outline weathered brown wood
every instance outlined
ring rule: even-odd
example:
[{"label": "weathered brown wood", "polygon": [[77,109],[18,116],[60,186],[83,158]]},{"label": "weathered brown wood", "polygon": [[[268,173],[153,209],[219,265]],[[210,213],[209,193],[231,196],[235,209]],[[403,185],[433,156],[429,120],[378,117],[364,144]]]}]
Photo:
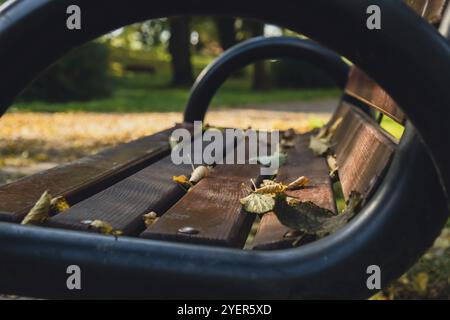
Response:
[{"label": "weathered brown wood", "polygon": [[335,136],[335,147],[339,176],[345,199],[347,199],[352,191],[356,191],[364,195],[368,194],[376,184],[388,164],[395,149],[396,145],[394,138],[380,129],[377,123],[370,119],[365,114],[343,101],[339,112],[342,116],[342,122]]},{"label": "weathered brown wood", "polygon": [[[356,67],[352,66],[345,92],[346,94],[374,108],[387,115],[399,123],[404,123],[406,116],[389,94],[367,75]],[[405,0],[405,3],[409,5],[412,9],[431,23],[435,24],[439,23],[442,18],[444,10],[446,6],[447,0]]]},{"label": "weathered brown wood", "polygon": [[179,185],[172,181],[172,175],[189,175],[192,170],[190,165],[174,165],[169,155],[155,163],[83,201],[79,202],[66,211],[49,219],[46,225],[61,228],[79,230],[93,230],[82,221],[98,219],[109,223],[116,229],[123,231],[123,235],[130,235],[137,234],[145,229],[143,215],[152,211],[163,213],[180,198],[185,194],[185,190]]},{"label": "weathered brown wood", "polygon": [[[329,175],[329,168],[324,158],[315,156],[309,148],[310,133],[308,134],[298,135],[295,140],[295,148],[288,150],[288,160],[286,164],[280,168],[277,177],[277,181],[290,182],[301,176],[305,176],[309,178],[310,182],[307,187],[293,191],[287,191],[288,195],[302,201],[310,201],[321,207],[326,208],[336,213],[335,201],[333,196],[332,185]],[[256,234],[251,245],[252,249],[278,249],[286,246],[290,246],[292,239],[289,235],[290,229],[280,223],[274,213],[268,213],[262,217]]]},{"label": "weathered brown wood", "polygon": [[20,221],[34,204],[43,192],[47,190],[54,196],[65,196],[70,203],[76,203],[104,189],[110,185],[130,175],[170,153],[169,138],[173,128],[105,150],[95,155],[89,156],[70,163],[53,168],[0,187],[0,220],[13,221]]},{"label": "weathered brown wood", "polygon": [[434,24],[438,23],[442,19],[443,11],[445,7],[447,0],[405,0],[405,3],[409,5],[412,9],[431,23]]},{"label": "weathered brown wood", "polygon": [[[244,212],[241,207],[239,200],[244,194],[241,188],[241,184],[259,176],[259,165],[250,165],[224,164],[216,166],[210,175],[202,180],[161,217],[158,221],[147,229],[140,236],[144,238],[188,242],[213,245],[236,247],[243,247],[255,215]],[[194,230],[194,233],[188,232],[182,230],[190,231]]]},{"label": "weathered brown wood", "polygon": [[[246,194],[242,190],[241,183],[249,183],[251,179],[257,179],[260,174],[260,166],[256,164],[247,164],[250,156],[249,136],[242,141],[227,141],[229,146],[233,145],[234,149],[227,149],[224,159],[225,163],[217,165],[209,176],[203,179],[194,187],[175,205],[167,212],[153,225],[140,235],[145,238],[170,240],[224,246],[243,247],[255,216],[247,213],[242,210],[239,200]],[[274,152],[277,146],[271,147],[271,135],[266,133],[262,135],[255,131],[258,144],[263,144],[267,146],[267,152]],[[239,164],[236,160],[239,152],[245,152],[243,156],[245,164]],[[183,232],[183,228],[191,228],[195,229],[195,234]]]},{"label": "weathered brown wood", "polygon": [[392,118],[399,123],[403,123],[405,119],[405,115],[391,97],[377,84],[363,72],[356,67],[352,67],[347,85],[345,91],[348,95],[376,109]]},{"label": "weathered brown wood", "polygon": [[[88,220],[100,220],[110,223],[114,229],[121,230],[124,235],[137,235],[145,229],[143,218],[144,214],[154,211],[159,215],[163,214],[169,208],[180,198],[184,195],[186,190],[173,181],[172,177],[182,175],[190,176],[192,169],[190,162],[195,159],[195,145],[200,153],[208,145],[209,141],[203,141],[203,135],[198,135],[192,142],[188,141],[181,145],[189,148],[184,151],[189,153],[188,163],[179,165],[174,164],[172,157],[168,156],[85,200],[80,202],[65,212],[49,219],[47,225],[63,228],[95,231],[86,224],[81,222]],[[229,147],[234,148],[234,138],[229,141],[225,141],[224,148]]]}]

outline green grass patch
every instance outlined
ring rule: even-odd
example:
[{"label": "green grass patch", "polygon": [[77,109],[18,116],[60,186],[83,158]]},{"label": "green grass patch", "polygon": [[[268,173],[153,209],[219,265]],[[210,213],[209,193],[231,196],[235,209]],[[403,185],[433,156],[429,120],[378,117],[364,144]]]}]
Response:
[{"label": "green grass patch", "polygon": [[[51,103],[40,101],[30,102],[18,102],[12,106],[12,111],[50,112],[84,111],[89,112],[174,112],[183,110],[189,98],[190,88],[174,88],[166,86],[170,79],[169,73],[164,72],[154,75],[144,74],[130,74],[116,79],[116,89],[111,97],[107,98],[83,102]],[[338,98],[341,92],[336,89],[315,89],[307,90],[285,89],[275,89],[264,92],[251,91],[249,79],[246,77],[241,79],[231,79],[225,83],[212,101],[212,106],[233,107],[251,104],[257,104],[298,101],[308,101],[321,98]]]},{"label": "green grass patch", "polygon": [[403,126],[392,119],[386,116],[383,116],[381,124],[380,123],[381,127],[393,136],[398,139],[402,137],[404,130],[404,126]]}]

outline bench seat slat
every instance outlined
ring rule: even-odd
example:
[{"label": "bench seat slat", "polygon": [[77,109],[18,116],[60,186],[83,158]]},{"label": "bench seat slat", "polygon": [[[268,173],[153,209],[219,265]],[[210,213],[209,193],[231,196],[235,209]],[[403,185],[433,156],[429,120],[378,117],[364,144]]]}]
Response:
[{"label": "bench seat slat", "polygon": [[[288,195],[303,201],[310,201],[321,207],[326,208],[336,213],[336,208],[330,179],[328,166],[324,158],[315,156],[309,148],[310,134],[296,135],[295,146],[287,152],[288,156],[288,160],[286,164],[280,168],[277,177],[277,181],[290,182],[301,176],[307,176],[310,181],[307,187],[293,191],[287,191]],[[257,232],[251,245],[252,249],[274,249],[282,247],[286,241],[285,234],[291,230],[279,222],[274,213],[268,213],[262,216]]]},{"label": "bench seat slat", "polygon": [[81,222],[88,220],[102,220],[112,225],[114,229],[120,229],[124,235],[136,235],[146,228],[142,216],[150,211],[163,212],[179,199],[185,192],[183,188],[172,181],[172,175],[189,175],[191,169],[190,165],[173,165],[170,155],[159,161],[87,199],[76,204],[66,211],[49,219],[46,225],[61,228],[89,231],[89,226]]},{"label": "bench seat slat", "polygon": [[[177,241],[235,247],[242,247],[256,215],[247,213],[242,210],[239,200],[244,194],[241,189],[241,184],[259,176],[259,165],[241,165],[237,164],[225,165],[216,166],[210,175],[202,180],[171,208],[154,224],[147,229],[140,236],[144,238]],[[193,228],[199,232],[193,235],[180,233],[179,230],[187,227]]]},{"label": "bench seat slat", "polygon": [[47,170],[0,187],[0,220],[17,222],[21,220],[39,198],[46,189],[54,196],[64,196],[71,204],[76,203],[96,193],[114,183],[132,174],[150,164],[167,155],[170,151],[169,138],[174,128],[171,128],[150,136],[141,138],[131,142],[107,149],[94,155],[85,157],[76,161]]}]

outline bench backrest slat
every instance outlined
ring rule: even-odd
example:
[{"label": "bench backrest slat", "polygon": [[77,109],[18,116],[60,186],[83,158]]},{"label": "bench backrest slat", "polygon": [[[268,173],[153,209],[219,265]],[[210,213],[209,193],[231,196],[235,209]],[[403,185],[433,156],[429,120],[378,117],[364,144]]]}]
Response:
[{"label": "bench backrest slat", "polygon": [[335,148],[339,177],[343,190],[344,198],[347,199],[352,191],[356,191],[367,196],[378,181],[383,172],[387,166],[395,149],[396,145],[395,139],[379,128],[378,124],[362,112],[353,106],[343,101],[339,107],[337,112],[337,116],[343,119],[335,135]]}]

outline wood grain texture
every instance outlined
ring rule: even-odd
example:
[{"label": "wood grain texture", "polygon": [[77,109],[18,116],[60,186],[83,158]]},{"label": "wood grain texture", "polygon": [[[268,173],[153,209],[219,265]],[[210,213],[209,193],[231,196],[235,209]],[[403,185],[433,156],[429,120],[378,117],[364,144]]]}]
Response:
[{"label": "wood grain texture", "polygon": [[[154,211],[160,216],[186,193],[186,189],[174,182],[172,177],[182,175],[189,177],[192,171],[191,161],[195,160],[195,153],[202,158],[202,151],[211,142],[203,140],[201,130],[192,140],[188,140],[179,145],[180,153],[176,152],[181,158],[185,152],[188,156],[185,164],[174,164],[172,156],[168,156],[85,200],[78,203],[65,212],[50,219],[46,225],[62,228],[93,231],[88,225],[81,223],[86,220],[102,220],[107,222],[117,229],[121,230],[124,235],[137,235],[145,229],[143,218],[144,214]],[[234,139],[225,142],[225,147],[234,148]]]},{"label": "wood grain texture", "polygon": [[102,190],[112,184],[130,175],[170,153],[169,138],[173,128],[152,135],[105,150],[95,155],[89,156],[70,163],[47,170],[0,187],[0,220],[19,222],[46,189],[54,196],[65,196],[70,203],[76,203]]},{"label": "wood grain texture", "polygon": [[391,97],[376,83],[363,72],[354,66],[351,69],[348,82],[345,91],[346,94],[373,108],[374,108],[387,115],[399,123],[403,123],[405,120],[405,115]]},{"label": "wood grain texture", "polygon": [[349,104],[342,102],[337,112],[342,115],[342,122],[335,136],[335,149],[337,161],[339,177],[342,187],[345,199],[347,199],[352,191],[356,191],[364,195],[368,195],[374,186],[376,185],[388,164],[396,147],[396,144],[393,138],[379,128],[377,123]]},{"label": "wood grain texture", "polygon": [[442,20],[443,12],[447,2],[447,0],[405,0],[405,3],[409,5],[416,13],[423,17],[429,22],[433,24],[439,23]]},{"label": "wood grain texture", "polygon": [[145,229],[142,215],[152,211],[159,213],[164,212],[180,198],[185,194],[185,190],[179,185],[172,181],[172,175],[189,175],[192,170],[190,165],[174,165],[169,155],[161,160],[119,182],[87,199],[76,204],[66,211],[49,219],[46,225],[61,228],[87,231],[91,230],[88,225],[81,223],[86,220],[101,220],[110,223],[116,229],[123,231],[123,235],[136,235]]},{"label": "wood grain texture", "polygon": [[[144,238],[188,242],[203,244],[233,247],[243,247],[255,215],[244,212],[241,207],[239,200],[245,195],[241,189],[241,184],[259,176],[259,165],[252,165],[224,164],[216,166],[210,175],[202,180],[171,208],[154,224],[147,229],[140,236]],[[193,228],[199,232],[195,234],[183,234],[178,231],[187,227]]]},{"label": "wood grain texture", "polygon": [[[288,151],[288,160],[286,164],[280,168],[278,175],[276,180],[287,183],[292,181],[301,176],[305,176],[309,178],[310,182],[306,188],[286,192],[290,196],[303,201],[310,201],[319,206],[330,210],[336,213],[336,208],[332,188],[332,184],[329,175],[329,168],[324,158],[315,156],[309,148],[309,141],[311,133],[296,136],[294,148]],[[287,235],[290,229],[279,222],[274,213],[269,213],[262,216],[257,232],[250,247],[258,250],[277,249],[290,246],[292,241]]]}]

